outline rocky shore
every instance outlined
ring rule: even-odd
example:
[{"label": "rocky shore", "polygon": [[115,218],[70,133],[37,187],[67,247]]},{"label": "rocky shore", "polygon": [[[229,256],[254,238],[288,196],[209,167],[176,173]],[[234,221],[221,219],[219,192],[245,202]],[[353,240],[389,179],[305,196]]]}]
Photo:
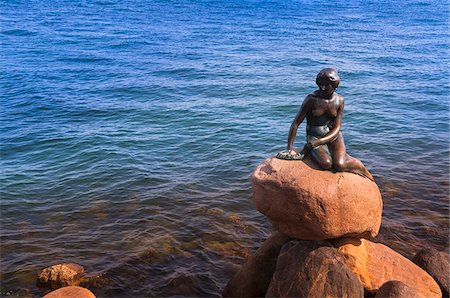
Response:
[{"label": "rocky shore", "polygon": [[449,264],[448,254],[438,252],[431,249],[419,252],[412,262],[385,245],[371,241],[377,235],[381,225],[382,213],[382,198],[376,183],[366,178],[350,173],[341,172],[337,173],[319,170],[312,161],[289,161],[271,158],[266,160],[257,167],[252,176],[253,199],[256,209],[266,216],[275,228],[273,233],[254,254],[250,256],[226,286],[223,292],[223,297],[436,297],[448,297],[449,277]]},{"label": "rocky shore", "polygon": [[[254,254],[250,255],[223,290],[223,297],[409,297],[449,297],[450,278],[449,254],[431,249],[425,249],[418,252],[412,261],[406,258],[387,246],[373,241],[377,235],[381,225],[383,204],[381,195],[376,183],[366,178],[350,173],[318,170],[312,161],[289,161],[271,158],[261,163],[252,174],[253,201],[256,209],[266,216],[273,225],[273,233]],[[72,263],[63,263],[44,268],[38,275],[37,284],[45,293],[45,298],[68,297],[96,297],[90,290],[100,287],[106,282],[103,276],[89,276],[81,265]]]}]

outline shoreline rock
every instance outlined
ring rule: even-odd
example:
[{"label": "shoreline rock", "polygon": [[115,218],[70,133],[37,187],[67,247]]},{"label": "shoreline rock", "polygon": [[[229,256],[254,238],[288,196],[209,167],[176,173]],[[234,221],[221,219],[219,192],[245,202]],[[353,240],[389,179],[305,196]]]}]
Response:
[{"label": "shoreline rock", "polygon": [[83,280],[85,273],[84,269],[81,265],[73,263],[65,263],[61,264],[57,264],[43,269],[39,274],[37,280],[37,287],[45,287],[53,290],[59,288],[67,286],[78,286]]},{"label": "shoreline rock", "polygon": [[443,297],[449,297],[450,287],[450,274],[449,255],[444,252],[440,252],[434,249],[428,248],[421,250],[417,253],[412,261],[424,270],[433,277],[440,287],[441,288]]},{"label": "shoreline rock", "polygon": [[402,282],[401,281],[393,280],[394,281],[389,281],[382,285],[375,295],[375,298],[414,298],[419,297],[412,289]]},{"label": "shoreline rock", "polygon": [[402,282],[416,292],[418,297],[430,298],[435,297],[441,297],[441,291],[435,280],[426,272],[418,266],[406,258],[385,245],[369,241],[365,239],[359,239],[346,238],[333,241],[333,243],[340,253],[342,253],[348,265],[364,287],[370,293],[376,293],[382,285],[389,281],[396,280]]},{"label": "shoreline rock", "polygon": [[96,298],[96,296],[89,290],[88,289],[77,286],[66,286],[53,291],[42,297],[45,298]]},{"label": "shoreline rock", "polygon": [[278,258],[275,272],[266,295],[266,297],[357,297],[363,297],[364,291],[362,286],[357,278],[346,264],[343,256],[333,247],[328,242],[322,241],[290,241],[284,245]]},{"label": "shoreline rock", "polygon": [[248,258],[241,268],[236,273],[223,290],[223,297],[258,297],[265,296],[276,267],[277,260],[280,250],[285,243],[290,240],[288,237],[278,232],[274,232],[261,246],[255,253]]},{"label": "shoreline rock", "polygon": [[317,169],[306,161],[287,161],[274,158],[266,160],[257,167],[252,176],[253,200],[257,210],[264,214],[280,232],[295,239],[304,240],[320,240],[337,238],[347,236],[358,238],[372,238],[377,235],[381,225],[382,203],[381,194],[376,184],[368,179],[352,173],[342,172],[335,173]]}]

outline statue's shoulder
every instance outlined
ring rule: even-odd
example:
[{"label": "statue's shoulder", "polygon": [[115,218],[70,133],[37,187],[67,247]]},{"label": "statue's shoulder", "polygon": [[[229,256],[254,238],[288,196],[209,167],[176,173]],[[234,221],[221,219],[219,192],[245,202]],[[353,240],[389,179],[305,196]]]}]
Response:
[{"label": "statue's shoulder", "polygon": [[303,106],[308,105],[310,105],[317,96],[315,92],[308,94],[304,99],[302,104]]},{"label": "statue's shoulder", "polygon": [[339,104],[343,104],[344,102],[344,96],[340,94],[337,94],[336,92],[337,98],[337,100]]},{"label": "statue's shoulder", "polygon": [[309,96],[306,97],[310,97],[315,98],[320,97],[320,92],[319,90],[315,90],[315,91],[307,95]]},{"label": "statue's shoulder", "polygon": [[305,104],[307,102],[311,102],[315,99],[319,97],[319,95],[318,91],[315,91],[311,93],[306,96],[304,100]]}]

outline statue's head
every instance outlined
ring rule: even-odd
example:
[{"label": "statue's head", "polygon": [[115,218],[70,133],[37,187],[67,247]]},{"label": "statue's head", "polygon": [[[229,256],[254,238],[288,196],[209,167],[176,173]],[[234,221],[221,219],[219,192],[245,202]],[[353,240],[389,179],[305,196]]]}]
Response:
[{"label": "statue's head", "polygon": [[336,69],[332,68],[323,68],[318,74],[316,78],[316,84],[321,88],[325,85],[326,85],[330,84],[335,90],[339,85],[340,81],[340,79],[339,75]]}]

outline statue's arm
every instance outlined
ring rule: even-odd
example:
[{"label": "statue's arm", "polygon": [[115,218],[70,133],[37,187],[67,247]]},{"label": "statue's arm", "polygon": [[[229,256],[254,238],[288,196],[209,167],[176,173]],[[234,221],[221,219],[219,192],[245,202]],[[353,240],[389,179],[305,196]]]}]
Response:
[{"label": "statue's arm", "polygon": [[308,95],[303,102],[301,107],[290,127],[289,133],[288,136],[288,142],[287,149],[289,153],[293,148],[297,132],[299,126],[303,121],[306,116],[307,113],[311,104],[311,100],[312,96]]},{"label": "statue's arm", "polygon": [[314,147],[326,144],[335,139],[338,135],[341,129],[342,119],[344,107],[344,99],[342,95],[339,103],[339,107],[337,111],[337,115],[333,123],[333,128],[323,137],[317,140],[314,140],[314,143],[312,144]]}]

